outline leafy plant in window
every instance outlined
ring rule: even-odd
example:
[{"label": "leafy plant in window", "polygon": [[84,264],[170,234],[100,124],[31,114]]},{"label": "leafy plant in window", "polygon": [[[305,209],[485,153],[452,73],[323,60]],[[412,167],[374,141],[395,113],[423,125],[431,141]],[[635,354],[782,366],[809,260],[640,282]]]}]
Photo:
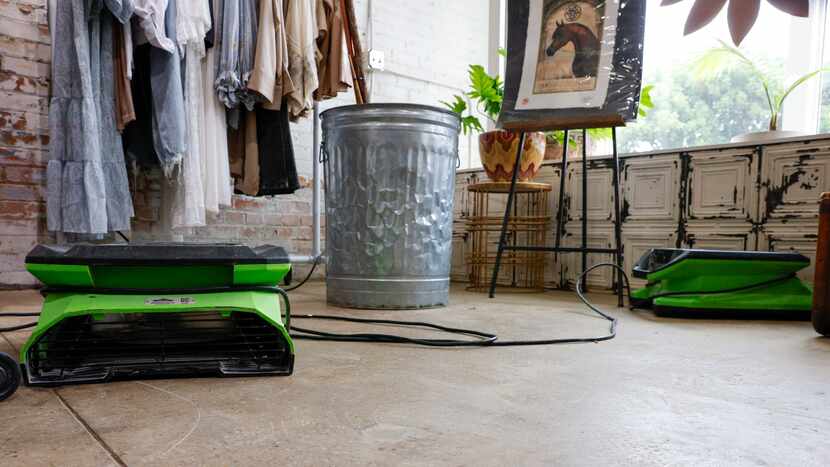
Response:
[{"label": "leafy plant in window", "polygon": [[[460,116],[464,135],[479,131],[479,153],[483,167],[489,178],[494,181],[511,181],[515,165],[515,159],[519,141],[519,133],[507,130],[498,130],[486,131],[479,116],[495,125],[500,112],[504,94],[504,83],[499,76],[490,76],[481,65],[470,65],[468,69],[470,89],[462,95],[455,95],[452,102],[442,102],[446,107]],[[522,156],[522,161],[518,176],[520,181],[527,181],[533,178],[538,172],[544,157],[546,140],[543,132],[530,132],[526,133]],[[499,54],[505,57],[506,51],[499,48]],[[473,102],[472,107],[467,104],[468,98]]]},{"label": "leafy plant in window", "polygon": [[[454,101],[450,102],[441,101],[448,108],[461,116],[463,134],[468,134],[473,131],[484,132],[485,129],[478,116],[482,117],[495,124],[501,109],[504,92],[504,82],[497,76],[490,76],[481,65],[469,65],[470,90],[464,95],[454,95]],[[474,101],[475,108],[468,108],[467,97]]]},{"label": "leafy plant in window", "polygon": [[[495,181],[506,181],[511,179],[519,137],[518,133],[507,130],[498,130],[486,131],[479,116],[495,125],[501,110],[504,93],[504,83],[499,76],[490,76],[481,65],[469,65],[468,72],[471,88],[462,95],[455,95],[452,102],[441,101],[443,105],[461,117],[462,129],[464,135],[479,131],[479,152],[483,166],[489,177]],[[564,132],[530,132],[526,134],[526,139],[519,176],[519,180],[524,181],[530,180],[537,174],[544,156],[547,142],[563,144]],[[641,92],[640,113],[644,116],[647,109],[653,108],[650,93],[653,86],[645,86]],[[588,130],[589,137],[597,141],[611,138],[611,128]],[[501,56],[506,56],[506,52],[503,48],[498,50]],[[468,99],[472,101],[472,106],[467,104]]]},{"label": "leafy plant in window", "polygon": [[[485,118],[495,125],[500,112],[504,94],[504,83],[498,75],[491,77],[481,65],[470,65],[468,71],[470,82],[470,90],[463,95],[454,95],[454,102],[440,102],[452,111],[461,115],[463,134],[468,134],[474,130],[480,132],[486,131],[478,117],[472,113],[472,109],[468,109],[467,98],[474,100],[476,113]],[[499,47],[498,52],[500,56],[506,57],[506,49]]]},{"label": "leafy plant in window", "polygon": [[763,90],[769,112],[769,131],[774,132],[778,131],[782,108],[788,96],[801,85],[820,74],[821,72],[830,70],[826,67],[809,72],[795,79],[788,85],[782,85],[779,76],[783,74],[784,70],[773,67],[760,61],[754,61],[737,48],[719,40],[720,45],[705,52],[696,60],[692,63],[691,72],[696,79],[704,81],[717,78],[723,73],[738,66],[749,71]]},{"label": "leafy plant in window", "polygon": [[[644,85],[641,90],[638,111],[639,117],[645,117],[648,113],[648,111],[654,108],[651,92],[654,88],[654,85]],[[610,128],[594,128],[586,130],[589,140],[598,141],[608,140],[612,138],[612,132]],[[546,133],[549,142],[556,146],[561,147],[564,143],[564,131],[551,131]],[[569,132],[569,147],[574,147],[576,155],[580,153],[577,147],[579,142],[574,135],[581,134],[578,130],[577,132]],[[554,154],[555,158],[561,157],[561,154]]]}]

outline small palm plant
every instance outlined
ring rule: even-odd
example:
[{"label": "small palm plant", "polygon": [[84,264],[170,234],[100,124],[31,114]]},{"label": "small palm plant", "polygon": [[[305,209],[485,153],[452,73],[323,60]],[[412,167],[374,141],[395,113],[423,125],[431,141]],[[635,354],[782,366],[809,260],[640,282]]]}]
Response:
[{"label": "small palm plant", "polygon": [[[477,116],[468,107],[465,96],[475,102],[475,111],[495,125],[500,113],[504,94],[504,83],[498,75],[491,77],[481,65],[469,65],[468,72],[470,83],[470,90],[463,95],[454,95],[454,102],[440,101],[443,105],[461,117],[462,129],[465,135],[473,131],[484,132],[484,128]],[[504,58],[507,54],[506,49],[498,48],[498,54]]]},{"label": "small palm plant", "polygon": [[[463,134],[467,134],[473,131],[483,132],[485,129],[478,117],[472,112],[474,110],[481,116],[495,124],[501,111],[501,106],[504,93],[504,83],[499,76],[490,76],[482,65],[470,65],[468,71],[470,82],[470,90],[463,95],[454,95],[454,102],[440,102],[461,117]],[[468,109],[466,97],[471,99],[475,104],[475,109]]]},{"label": "small palm plant", "polygon": [[770,113],[769,130],[774,131],[778,130],[781,112],[786,98],[796,89],[809,80],[830,68],[826,67],[812,71],[796,79],[788,86],[781,85],[781,81],[777,77],[781,71],[760,62],[754,61],[737,48],[728,44],[723,41],[719,41],[720,45],[705,52],[692,63],[692,74],[696,79],[705,80],[715,78],[731,68],[739,66],[748,68],[755,76],[762,87],[768,104]]},{"label": "small palm plant", "polygon": [[[463,95],[454,95],[454,102],[440,101],[443,105],[461,117],[463,134],[468,134],[473,131],[483,132],[485,129],[473,110],[481,116],[485,118],[495,125],[499,116],[504,95],[504,83],[498,75],[491,77],[481,65],[469,65],[468,72],[470,83],[470,90]],[[650,93],[654,86],[648,85],[642,88],[639,105],[639,115],[644,118],[649,110],[654,108]],[[593,140],[611,139],[611,128],[595,128],[587,131]],[[564,138],[564,131],[554,131],[546,133],[548,137],[556,140],[561,144]],[[465,98],[470,98],[475,104],[475,109],[470,109]],[[498,54],[506,58],[506,49],[498,48]]]},{"label": "small palm plant", "polygon": [[[649,111],[655,107],[651,96],[651,92],[655,86],[650,84],[648,85],[643,85],[641,89],[638,110],[639,117],[646,117]],[[612,132],[611,128],[592,128],[587,130],[589,138],[596,141],[607,140],[612,138]],[[564,130],[547,132],[546,134],[550,140],[554,140],[561,146],[564,142]],[[577,142],[573,139],[574,131],[569,134],[569,144]]]}]

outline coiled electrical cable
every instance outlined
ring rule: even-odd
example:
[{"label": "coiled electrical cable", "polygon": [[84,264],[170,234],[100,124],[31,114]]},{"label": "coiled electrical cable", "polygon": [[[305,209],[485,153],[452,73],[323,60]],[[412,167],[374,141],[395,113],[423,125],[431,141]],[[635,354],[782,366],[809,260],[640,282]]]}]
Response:
[{"label": "coiled electrical cable", "polygon": [[595,337],[561,338],[529,340],[498,341],[498,336],[494,333],[455,328],[424,322],[372,319],[325,315],[294,315],[294,319],[324,320],[368,324],[380,324],[427,328],[453,334],[472,336],[476,340],[436,339],[419,339],[387,334],[361,333],[347,334],[318,331],[309,329],[294,327],[291,337],[296,339],[347,342],[397,343],[439,347],[488,347],[531,346],[599,342],[612,339],[616,336],[617,319],[600,310],[585,297],[583,284],[587,275],[594,270],[603,267],[611,267],[617,269],[625,280],[625,286],[630,297],[630,288],[628,278],[623,269],[613,263],[601,263],[593,266],[582,273],[577,279],[576,290],[579,299],[592,311],[611,323],[607,334]]},{"label": "coiled electrical cable", "polygon": [[[38,317],[41,313],[21,312],[0,312],[0,318],[11,317]],[[33,327],[37,325],[37,322],[28,323],[9,327],[0,327],[0,332],[12,332]]]}]

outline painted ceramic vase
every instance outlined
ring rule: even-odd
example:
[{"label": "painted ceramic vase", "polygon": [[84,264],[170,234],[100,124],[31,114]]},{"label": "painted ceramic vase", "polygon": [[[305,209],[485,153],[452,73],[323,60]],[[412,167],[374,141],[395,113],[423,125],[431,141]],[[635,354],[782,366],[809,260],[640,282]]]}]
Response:
[{"label": "painted ceramic vase", "polygon": [[[493,181],[511,181],[520,137],[519,133],[505,130],[496,130],[479,134],[479,148],[481,161],[488,176]],[[528,181],[535,177],[539,171],[545,154],[546,138],[543,132],[531,132],[526,135],[520,168],[518,176],[518,181]]]}]

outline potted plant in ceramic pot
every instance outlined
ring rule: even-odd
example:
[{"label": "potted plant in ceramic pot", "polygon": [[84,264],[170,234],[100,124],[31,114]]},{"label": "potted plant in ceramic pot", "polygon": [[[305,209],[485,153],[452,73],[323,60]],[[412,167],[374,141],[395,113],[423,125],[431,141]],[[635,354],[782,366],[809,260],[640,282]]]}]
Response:
[{"label": "potted plant in ceramic pot", "polygon": [[[545,160],[561,160],[563,155],[564,131],[551,131],[546,133],[547,141]],[[568,160],[578,160],[582,158],[582,153],[581,149],[583,144],[581,131],[578,130],[569,132],[568,145]],[[608,140],[612,138],[612,132],[610,128],[592,128],[587,130],[589,145],[588,150],[589,154],[596,149],[594,146],[597,142]],[[645,117],[649,110],[653,109],[654,105],[651,95],[654,85],[644,85],[641,90],[638,111],[639,117]]]},{"label": "potted plant in ceramic pot", "polygon": [[[546,133],[546,150],[544,160],[561,160],[563,155],[564,135],[564,131],[551,131]],[[569,132],[568,143],[568,160],[574,160],[579,155],[581,155],[581,131]]]},{"label": "potted plant in ceramic pot", "polygon": [[[544,160],[561,160],[563,155],[564,135],[564,131],[559,130],[546,132],[547,142]],[[612,139],[611,128],[593,128],[587,130],[587,153],[590,159],[591,154],[596,150],[597,143]],[[582,140],[582,130],[575,130],[568,133],[568,161],[581,160],[582,156],[582,147],[586,142]]]},{"label": "potted plant in ceramic pot", "polygon": [[[455,94],[453,102],[441,102],[448,108],[461,116],[462,128],[465,135],[473,131],[482,132],[479,136],[479,151],[482,164],[489,178],[494,181],[508,181],[512,179],[516,155],[520,137],[519,133],[507,130],[496,130],[486,131],[479,119],[480,115],[495,124],[500,113],[504,90],[504,84],[498,76],[489,76],[481,65],[472,65],[469,67],[470,89],[464,96]],[[528,132],[526,136],[518,177],[519,181],[529,181],[538,174],[545,152],[546,137],[544,132]],[[475,108],[471,110],[467,104],[467,97],[474,102]]]},{"label": "potted plant in ceramic pot", "polygon": [[786,98],[796,89],[807,81],[830,68],[820,68],[794,79],[789,86],[782,86],[775,76],[780,76],[780,70],[771,69],[753,61],[738,49],[719,40],[721,46],[708,50],[697,59],[692,65],[692,72],[694,77],[701,80],[715,79],[723,71],[731,67],[738,66],[747,67],[754,74],[763,90],[769,107],[770,117],[768,131],[747,133],[733,137],[731,142],[752,142],[804,135],[800,132],[779,130],[780,115]]}]

